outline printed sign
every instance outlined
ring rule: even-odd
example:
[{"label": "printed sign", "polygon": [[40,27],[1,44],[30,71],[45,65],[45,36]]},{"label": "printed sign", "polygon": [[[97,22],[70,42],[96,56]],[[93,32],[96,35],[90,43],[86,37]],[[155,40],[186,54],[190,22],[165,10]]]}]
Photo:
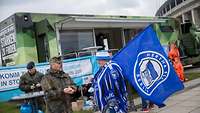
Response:
[{"label": "printed sign", "polygon": [[90,59],[83,59],[85,60],[81,60],[65,63],[63,64],[63,68],[65,71],[65,72],[69,74],[72,78],[81,76],[85,75],[92,74],[92,65],[90,61]]},{"label": "printed sign", "polygon": [[[93,74],[92,69],[92,64],[90,58],[86,58],[88,59],[82,59],[71,61],[64,61],[63,66],[64,71],[69,74],[74,81],[77,85],[81,85],[85,83],[87,77],[89,79],[88,75],[89,76],[91,76]],[[26,72],[27,71],[25,67],[25,66],[21,67],[16,67],[6,68],[0,69],[0,91],[4,91],[13,89],[17,89],[19,86],[19,82],[20,76]],[[49,65],[48,63],[45,63],[41,64],[37,64],[36,68],[39,72],[44,73],[46,73],[46,70],[49,69]]]},{"label": "printed sign", "polygon": [[0,38],[1,50],[1,54],[3,58],[14,53],[16,53],[16,33],[14,24],[11,25],[5,28],[0,31]]},{"label": "printed sign", "polygon": [[25,68],[19,68],[17,69],[12,69],[0,70],[0,91],[3,91],[13,89],[18,88],[19,84],[19,80],[21,75],[25,72],[26,72]]}]

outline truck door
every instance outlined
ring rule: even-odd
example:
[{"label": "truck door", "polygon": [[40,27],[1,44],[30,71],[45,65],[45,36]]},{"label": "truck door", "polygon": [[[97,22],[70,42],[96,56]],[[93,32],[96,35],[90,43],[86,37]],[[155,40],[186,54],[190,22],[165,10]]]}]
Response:
[{"label": "truck door", "polygon": [[45,34],[37,36],[36,41],[37,48],[38,58],[39,63],[40,62],[44,62],[48,61],[49,57],[49,54],[48,47],[49,49],[48,44],[47,38]]},{"label": "truck door", "polygon": [[35,36],[36,34],[36,42],[37,50],[38,58],[38,62],[44,62],[48,61],[48,60],[50,56],[48,39],[47,35],[50,28],[49,26],[51,25],[49,24],[48,20],[44,19],[46,20],[43,20],[39,22],[35,23],[35,27],[36,31]]},{"label": "truck door", "polygon": [[191,57],[193,56],[197,56],[199,53],[199,47],[198,47],[199,45],[197,40],[196,40],[194,35],[190,32],[190,27],[191,29],[192,25],[191,23],[183,23],[185,24],[181,24],[181,28],[182,34],[181,42],[183,45],[185,49],[184,49],[187,56]]}]

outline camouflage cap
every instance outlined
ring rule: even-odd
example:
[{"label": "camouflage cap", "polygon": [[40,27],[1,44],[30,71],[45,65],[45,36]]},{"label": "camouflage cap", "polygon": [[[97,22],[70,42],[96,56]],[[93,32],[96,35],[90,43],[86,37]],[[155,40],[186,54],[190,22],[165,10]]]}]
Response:
[{"label": "camouflage cap", "polygon": [[52,57],[49,61],[50,65],[52,63],[62,63],[62,61],[61,56],[56,56]]}]

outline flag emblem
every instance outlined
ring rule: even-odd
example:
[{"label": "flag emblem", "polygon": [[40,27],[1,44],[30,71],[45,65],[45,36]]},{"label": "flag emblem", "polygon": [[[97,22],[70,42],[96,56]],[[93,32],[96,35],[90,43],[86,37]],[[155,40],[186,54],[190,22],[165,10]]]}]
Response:
[{"label": "flag emblem", "polygon": [[175,71],[174,70],[172,65],[169,60],[158,39],[160,39],[159,38],[154,30],[152,24],[147,27],[132,40],[122,49],[111,58],[121,67],[124,76],[131,84],[136,90],[141,97],[145,99],[150,101],[159,106],[163,106],[164,104],[163,102],[171,95],[177,91],[182,90],[184,87],[182,83],[177,76]]},{"label": "flag emblem", "polygon": [[167,60],[164,56],[157,52],[153,51],[143,51],[139,53],[137,57],[136,62],[134,65],[134,78],[136,82],[136,84],[142,92],[149,96],[150,96],[157,87],[168,78],[170,70],[169,64]]}]

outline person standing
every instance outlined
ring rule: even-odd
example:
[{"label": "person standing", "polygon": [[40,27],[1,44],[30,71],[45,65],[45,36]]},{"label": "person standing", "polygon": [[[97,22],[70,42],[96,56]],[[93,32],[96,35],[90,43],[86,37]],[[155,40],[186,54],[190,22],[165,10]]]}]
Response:
[{"label": "person standing", "polygon": [[173,61],[174,68],[180,80],[183,82],[188,79],[186,77],[185,79],[184,73],[184,69],[179,58],[175,58],[174,63]]},{"label": "person standing", "polygon": [[77,88],[68,74],[63,71],[62,66],[62,62],[61,57],[54,57],[50,59],[50,68],[47,72],[43,78],[41,82],[43,91],[44,91],[45,96],[46,108],[46,113],[72,113],[72,109],[71,102],[73,95],[77,90]]},{"label": "person standing", "polygon": [[141,111],[146,113],[150,111],[150,110],[154,108],[154,104],[153,103],[149,101],[144,99],[144,98],[141,97],[142,104],[142,108]]},{"label": "person standing", "polygon": [[35,63],[32,61],[28,63],[26,67],[28,71],[20,77],[19,86],[20,90],[24,91],[26,93],[37,91],[41,91],[42,89],[41,90],[41,85],[40,83],[44,74],[41,73],[37,71],[35,67]]},{"label": "person standing", "polygon": [[[27,65],[26,67],[28,71],[20,77],[19,85],[19,89],[25,92],[25,93],[29,93],[34,92],[42,91],[41,85],[41,81],[44,75],[44,74],[41,73],[37,71],[35,67],[35,63],[32,61],[30,61]],[[32,102],[31,100],[31,103],[33,106],[34,111],[36,109],[44,110],[44,102],[43,98],[37,97],[39,98],[34,98],[36,99]],[[34,108],[37,106],[39,108]]]},{"label": "person standing", "polygon": [[104,51],[99,51],[101,52],[97,52],[96,57],[98,61],[100,68],[96,74],[95,75],[93,81],[93,86],[95,91],[94,95],[97,106],[98,104],[99,110],[103,113],[123,113],[127,113],[127,92],[125,82],[123,77],[121,68],[115,62],[111,61],[111,58],[108,52]]},{"label": "person standing", "polygon": [[183,66],[180,59],[180,56],[178,48],[177,48],[175,43],[171,43],[170,46],[170,50],[168,54],[169,59],[171,60],[174,67],[175,71],[177,74],[180,80],[183,82],[188,80],[186,77],[185,79]]}]

